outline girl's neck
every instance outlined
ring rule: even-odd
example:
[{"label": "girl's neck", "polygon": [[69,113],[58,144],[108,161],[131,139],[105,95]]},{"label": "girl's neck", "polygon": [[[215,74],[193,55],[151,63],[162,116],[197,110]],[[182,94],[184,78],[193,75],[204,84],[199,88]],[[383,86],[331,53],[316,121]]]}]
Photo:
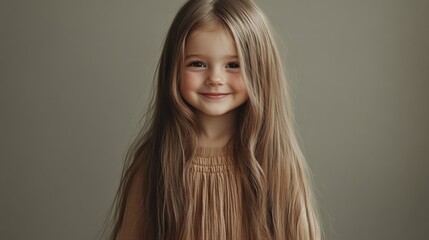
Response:
[{"label": "girl's neck", "polygon": [[231,111],[227,113],[220,116],[210,116],[202,114],[197,114],[199,125],[198,140],[197,147],[212,148],[222,147],[226,145],[231,137],[234,130],[235,124],[235,111]]}]

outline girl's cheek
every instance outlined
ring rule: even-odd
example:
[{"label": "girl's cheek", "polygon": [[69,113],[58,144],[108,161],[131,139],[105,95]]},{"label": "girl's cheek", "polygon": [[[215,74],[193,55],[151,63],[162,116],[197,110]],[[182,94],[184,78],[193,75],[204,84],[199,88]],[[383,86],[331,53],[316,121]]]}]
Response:
[{"label": "girl's cheek", "polygon": [[234,88],[239,91],[246,91],[246,87],[244,83],[244,81],[241,76],[242,75],[235,77],[233,81],[232,81],[234,84]]},{"label": "girl's cheek", "polygon": [[198,87],[199,83],[197,80],[198,80],[198,76],[197,78],[196,73],[188,72],[185,71],[183,75],[182,81],[181,85],[183,89],[194,89]]}]

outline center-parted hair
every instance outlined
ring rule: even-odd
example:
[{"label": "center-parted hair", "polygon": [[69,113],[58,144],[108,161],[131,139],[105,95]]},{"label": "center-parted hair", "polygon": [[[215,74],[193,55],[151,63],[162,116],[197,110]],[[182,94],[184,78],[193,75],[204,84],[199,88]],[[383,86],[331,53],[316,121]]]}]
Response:
[{"label": "center-parted hair", "polygon": [[116,196],[110,226],[109,239],[117,239],[119,234],[125,210],[126,199],[133,178],[137,173],[142,175],[142,217],[145,223],[142,227],[147,239],[188,239],[185,230],[190,227],[184,215],[185,199],[183,181],[183,170],[185,165],[194,155],[197,145],[197,120],[193,109],[180,95],[179,85],[184,67],[184,55],[187,36],[194,30],[205,25],[216,23],[231,33],[236,44],[243,78],[250,98],[237,110],[236,127],[232,137],[233,145],[233,158],[241,177],[243,205],[243,228],[251,239],[259,240],[264,239],[316,240],[321,239],[321,232],[312,185],[310,172],[299,146],[294,128],[294,121],[287,83],[278,49],[268,21],[260,9],[250,0],[190,0],[185,3],[174,18],[166,37],[157,70],[155,91],[144,119],[143,126],[127,153],[121,184]]}]

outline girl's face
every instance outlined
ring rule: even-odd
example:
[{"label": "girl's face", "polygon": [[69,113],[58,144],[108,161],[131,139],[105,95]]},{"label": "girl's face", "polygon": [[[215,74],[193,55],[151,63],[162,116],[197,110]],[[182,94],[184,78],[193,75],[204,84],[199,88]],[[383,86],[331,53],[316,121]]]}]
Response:
[{"label": "girl's face", "polygon": [[186,102],[192,106],[197,110],[197,114],[203,114],[209,116],[220,116],[235,110],[248,99],[248,94],[243,81],[236,47],[232,37],[229,32],[217,24],[213,23],[193,30],[188,36],[185,47],[185,59],[183,73],[180,85],[180,92]]}]

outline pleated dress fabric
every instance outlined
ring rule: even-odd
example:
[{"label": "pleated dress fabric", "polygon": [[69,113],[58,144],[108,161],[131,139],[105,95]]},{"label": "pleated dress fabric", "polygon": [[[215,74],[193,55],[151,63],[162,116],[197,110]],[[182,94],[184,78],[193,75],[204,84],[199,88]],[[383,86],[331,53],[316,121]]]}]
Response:
[{"label": "pleated dress fabric", "polygon": [[212,240],[225,239],[238,240],[247,238],[244,234],[242,222],[242,198],[240,180],[234,168],[232,157],[231,144],[227,144],[226,146],[217,148],[205,148],[201,147],[197,148],[196,155],[184,166],[184,181],[186,201],[184,228],[184,239]]},{"label": "pleated dress fabric", "polygon": [[[242,219],[243,213],[242,193],[239,176],[234,169],[234,165],[232,159],[232,148],[230,143],[225,146],[217,148],[197,148],[196,155],[185,164],[183,175],[185,195],[184,217],[183,221],[181,239],[184,240],[235,240],[250,239],[246,234]],[[136,174],[133,179],[128,197],[126,201],[126,205],[123,222],[119,239],[124,240],[135,240],[148,239],[147,234],[149,233],[143,231],[144,222],[142,216],[142,208],[141,204],[142,198],[143,179],[141,174]]]}]

